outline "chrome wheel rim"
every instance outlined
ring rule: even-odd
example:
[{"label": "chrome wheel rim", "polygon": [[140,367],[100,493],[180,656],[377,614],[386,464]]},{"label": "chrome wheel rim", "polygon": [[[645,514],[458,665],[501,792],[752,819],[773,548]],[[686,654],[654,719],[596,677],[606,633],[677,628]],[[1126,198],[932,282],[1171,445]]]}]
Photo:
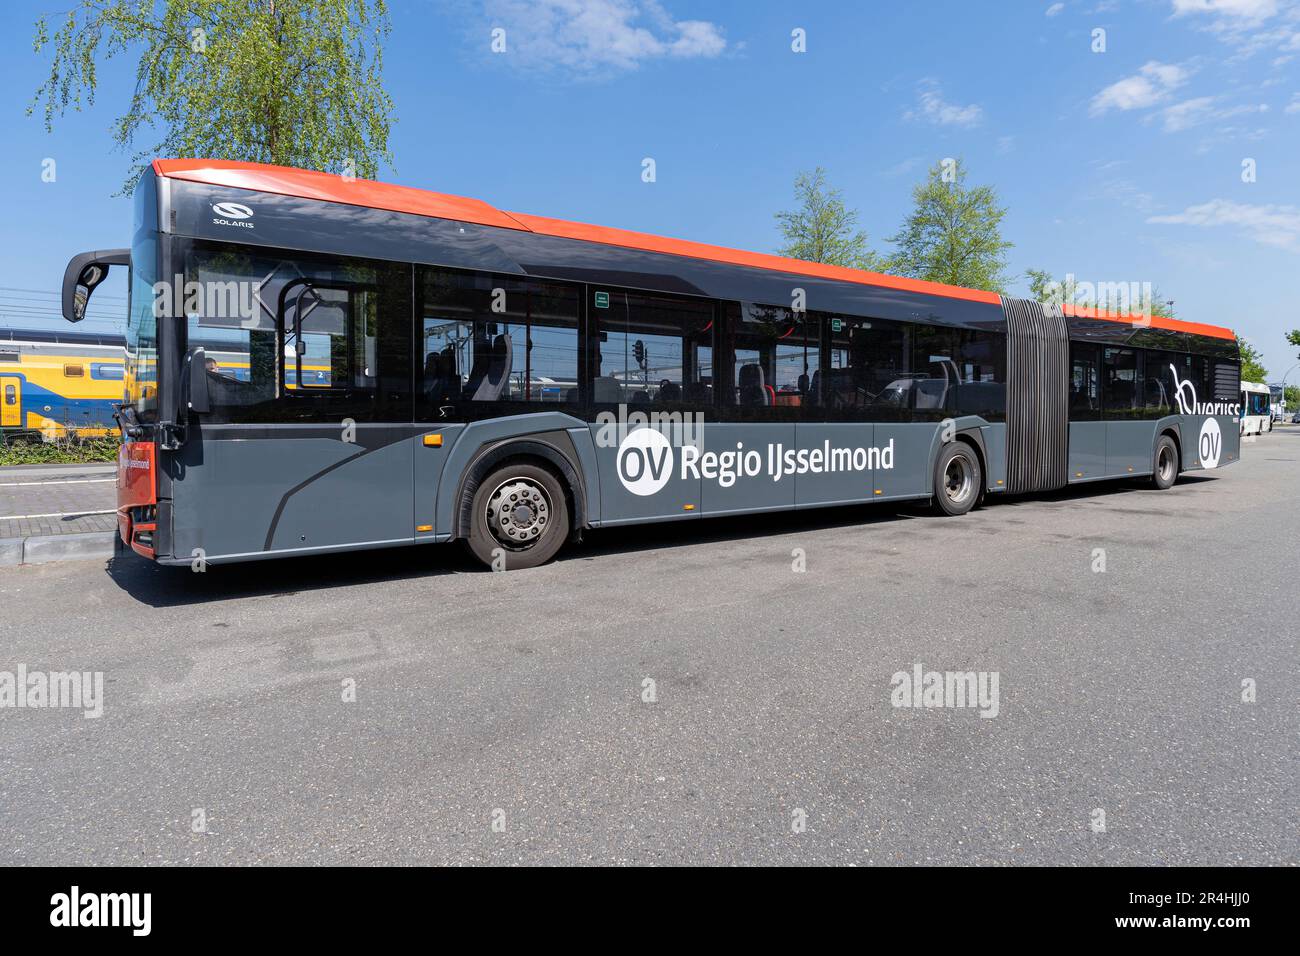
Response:
[{"label": "chrome wheel rim", "polygon": [[948,500],[955,504],[963,503],[970,494],[974,484],[974,473],[972,463],[965,455],[957,455],[946,464],[944,475],[944,491]]},{"label": "chrome wheel rim", "polygon": [[511,550],[524,550],[534,545],[544,532],[551,517],[552,505],[546,489],[537,482],[527,478],[513,478],[498,486],[487,499],[485,510],[486,524],[495,540]]}]

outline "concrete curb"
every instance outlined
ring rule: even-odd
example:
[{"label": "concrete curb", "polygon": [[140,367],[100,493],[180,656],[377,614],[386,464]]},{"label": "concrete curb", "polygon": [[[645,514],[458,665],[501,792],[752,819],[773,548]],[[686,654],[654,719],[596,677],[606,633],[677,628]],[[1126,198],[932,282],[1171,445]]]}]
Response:
[{"label": "concrete curb", "polygon": [[114,555],[116,531],[59,535],[38,535],[0,539],[0,567],[47,563],[64,560],[87,560],[109,558]]},{"label": "concrete curb", "polygon": [[116,465],[112,463],[101,464],[48,464],[0,466],[0,480],[7,480],[34,478],[71,477],[116,477]]}]

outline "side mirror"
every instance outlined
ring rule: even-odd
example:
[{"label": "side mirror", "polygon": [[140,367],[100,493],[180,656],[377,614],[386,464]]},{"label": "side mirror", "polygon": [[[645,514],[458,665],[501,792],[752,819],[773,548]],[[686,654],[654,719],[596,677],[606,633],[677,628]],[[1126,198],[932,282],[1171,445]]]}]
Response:
[{"label": "side mirror", "polygon": [[81,253],[73,257],[68,263],[63,277],[61,302],[63,318],[75,324],[84,318],[91,295],[107,276],[112,265],[128,266],[130,262],[130,249],[119,249]]},{"label": "side mirror", "polygon": [[206,353],[204,347],[197,347],[190,350],[187,360],[187,396],[188,410],[201,414],[210,412],[210,400]]}]

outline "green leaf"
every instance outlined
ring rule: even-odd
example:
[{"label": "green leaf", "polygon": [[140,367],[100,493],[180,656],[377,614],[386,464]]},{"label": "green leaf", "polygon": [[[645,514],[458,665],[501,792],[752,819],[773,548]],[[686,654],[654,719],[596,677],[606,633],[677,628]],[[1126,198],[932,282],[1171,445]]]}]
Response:
[{"label": "green leaf", "polygon": [[35,93],[28,112],[41,108],[48,130],[57,118],[94,103],[100,63],[121,55],[135,62],[135,80],[131,95],[110,127],[116,147],[130,155],[131,168],[121,190],[129,193],[147,162],[156,156],[186,156],[267,163],[374,178],[392,159],[388,144],[394,105],[382,82],[382,46],[391,29],[383,0],[175,0],[157,5],[149,0],[79,0],[51,38],[45,18],[37,21],[33,47],[39,52],[51,48],[50,73]]}]

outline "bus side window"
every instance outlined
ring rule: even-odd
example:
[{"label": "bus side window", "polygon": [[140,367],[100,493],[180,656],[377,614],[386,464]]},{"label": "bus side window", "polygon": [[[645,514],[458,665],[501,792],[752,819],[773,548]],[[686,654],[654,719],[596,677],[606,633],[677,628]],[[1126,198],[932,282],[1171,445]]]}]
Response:
[{"label": "bus side window", "polygon": [[1175,372],[1180,380],[1188,380],[1192,378],[1190,355],[1165,351],[1148,351],[1145,356],[1145,401],[1147,417],[1153,419],[1176,413],[1174,378]]},{"label": "bus side window", "polygon": [[595,404],[626,403],[632,406],[711,406],[714,382],[712,347],[715,305],[710,301],[600,289],[593,290],[588,312],[596,345],[591,354],[593,398]]},{"label": "bus side window", "polygon": [[1098,374],[1099,356],[1097,346],[1080,343],[1071,343],[1071,363],[1069,407],[1069,419],[1076,421],[1096,420],[1100,417],[1099,378]]},{"label": "bus side window", "polygon": [[285,383],[288,390],[311,389],[339,389],[366,390],[375,388],[378,375],[378,364],[375,313],[376,296],[373,290],[362,288],[334,287],[321,283],[308,283],[299,290],[290,290],[284,314],[285,354]]},{"label": "bus side window", "polygon": [[824,375],[819,377],[825,409],[825,419],[833,421],[892,421],[909,419],[917,379],[913,376],[909,340],[911,330],[906,324],[894,321],[853,316],[829,316],[825,319],[829,335],[828,360]]},{"label": "bus side window", "polygon": [[1140,417],[1143,407],[1140,395],[1141,380],[1140,353],[1132,349],[1120,348],[1106,348],[1104,352],[1103,375],[1103,400],[1106,417],[1112,419],[1129,419]]},{"label": "bus side window", "polygon": [[794,311],[786,307],[752,302],[725,302],[721,307],[716,381],[720,406],[735,410],[725,416],[730,420],[759,421],[788,421],[795,418],[822,420],[822,404],[826,393],[821,380],[821,326],[827,319],[822,313]]},{"label": "bus side window", "polygon": [[580,301],[578,286],[509,276],[422,267],[417,272],[419,333],[417,419],[441,419],[454,412],[459,419],[506,413],[491,410],[489,403],[546,403],[571,406],[578,403],[578,321]]}]

